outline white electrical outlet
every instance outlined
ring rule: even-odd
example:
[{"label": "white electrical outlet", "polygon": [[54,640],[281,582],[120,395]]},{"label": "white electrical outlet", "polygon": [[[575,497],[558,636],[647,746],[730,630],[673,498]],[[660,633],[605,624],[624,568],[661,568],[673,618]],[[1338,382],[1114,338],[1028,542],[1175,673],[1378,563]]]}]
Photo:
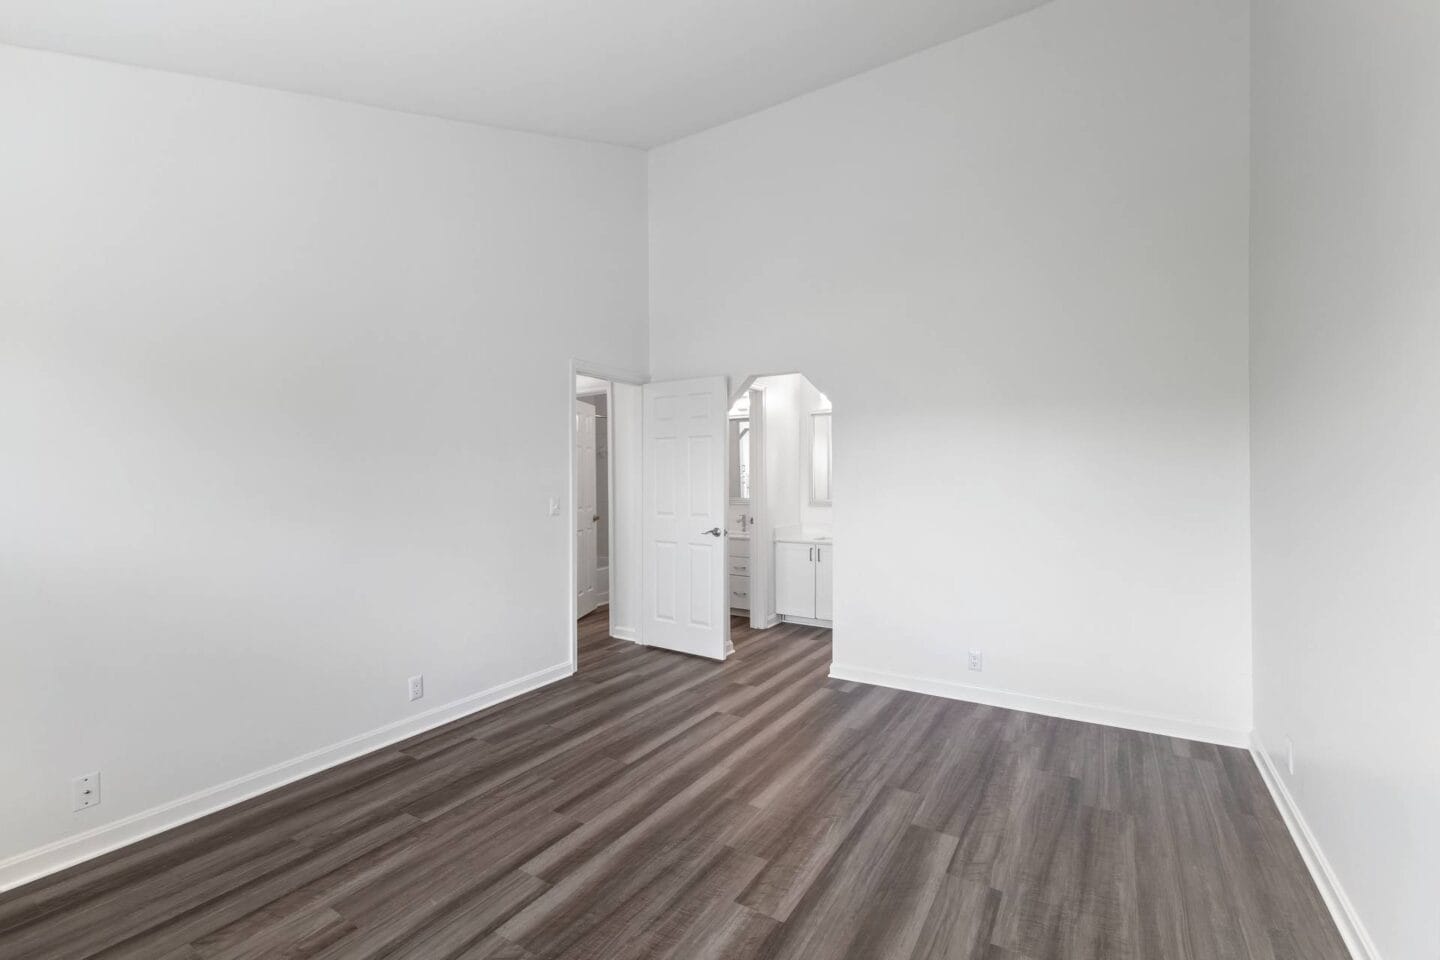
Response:
[{"label": "white electrical outlet", "polygon": [[408,683],[409,697],[409,701],[415,701],[421,699],[424,694],[424,686],[423,675],[417,675],[410,678]]},{"label": "white electrical outlet", "polygon": [[977,672],[983,671],[983,652],[976,650],[969,651],[969,670]]},{"label": "white electrical outlet", "polygon": [[1286,762],[1289,775],[1293,777],[1296,769],[1294,745],[1291,738],[1288,735],[1285,739],[1285,746]]},{"label": "white electrical outlet", "polygon": [[78,776],[72,780],[72,810],[77,811],[99,804],[101,800],[100,785],[100,774],[98,771]]}]

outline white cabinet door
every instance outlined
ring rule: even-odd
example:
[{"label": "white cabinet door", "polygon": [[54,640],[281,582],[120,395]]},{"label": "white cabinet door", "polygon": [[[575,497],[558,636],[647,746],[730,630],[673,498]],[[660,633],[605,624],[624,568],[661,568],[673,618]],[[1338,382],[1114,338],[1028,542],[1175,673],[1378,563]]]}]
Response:
[{"label": "white cabinet door", "polygon": [[775,544],[776,586],[776,612],[781,615],[815,619],[815,566],[813,562],[814,547],[803,544],[780,542]]},{"label": "white cabinet door", "polygon": [[643,570],[641,634],[644,644],[722,660],[726,656],[730,619],[727,598],[724,532],[726,505],[726,443],[729,401],[723,376],[683,381],[646,384],[643,388],[643,475],[642,488]]},{"label": "white cabinet door", "polygon": [[828,621],[833,620],[833,563],[834,549],[832,544],[816,546],[815,585],[815,619]]}]

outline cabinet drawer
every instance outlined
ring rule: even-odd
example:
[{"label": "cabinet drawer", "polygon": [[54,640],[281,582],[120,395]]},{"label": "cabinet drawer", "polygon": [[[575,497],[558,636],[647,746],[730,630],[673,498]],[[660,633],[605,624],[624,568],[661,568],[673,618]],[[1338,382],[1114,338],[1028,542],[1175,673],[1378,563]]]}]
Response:
[{"label": "cabinet drawer", "polygon": [[738,539],[733,537],[728,539],[727,544],[727,552],[730,557],[750,557],[750,541],[747,539]]},{"label": "cabinet drawer", "polygon": [[743,557],[731,556],[728,561],[728,573],[733,577],[737,575],[747,577],[750,575],[750,557]]},{"label": "cabinet drawer", "polygon": [[730,595],[729,604],[731,608],[748,610],[750,606],[750,578],[746,576],[732,576],[729,580],[729,591]]}]

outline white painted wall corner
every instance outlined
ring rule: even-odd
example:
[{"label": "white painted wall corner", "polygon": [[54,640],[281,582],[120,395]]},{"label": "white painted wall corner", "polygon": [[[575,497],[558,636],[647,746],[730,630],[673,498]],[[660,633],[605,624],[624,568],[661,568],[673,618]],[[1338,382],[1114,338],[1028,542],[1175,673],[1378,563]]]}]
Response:
[{"label": "white painted wall corner", "polygon": [[1342,937],[1354,960],[1381,960],[1379,952],[1284,781],[1258,734],[1251,734],[1250,751],[1302,857],[1316,886],[1319,890]]}]

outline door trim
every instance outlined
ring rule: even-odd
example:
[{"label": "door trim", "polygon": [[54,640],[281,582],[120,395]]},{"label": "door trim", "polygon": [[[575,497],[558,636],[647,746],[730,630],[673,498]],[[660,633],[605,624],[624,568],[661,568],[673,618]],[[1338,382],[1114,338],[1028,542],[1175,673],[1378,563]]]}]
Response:
[{"label": "door trim", "polygon": [[[561,508],[562,517],[566,518],[568,574],[566,578],[568,599],[567,618],[569,637],[569,673],[578,671],[578,548],[573,530],[578,494],[576,487],[576,431],[574,407],[576,396],[576,376],[583,375],[640,387],[649,382],[649,376],[626,368],[572,357],[567,363],[565,411],[567,455],[566,492]],[[607,446],[611,453],[607,460],[608,479],[607,490],[609,516],[614,518],[615,491],[614,478],[613,392],[607,387]],[[614,592],[612,583],[607,590],[612,602],[606,609],[613,609]],[[612,562],[608,567],[613,577],[614,566]],[[637,636],[629,638],[641,643],[641,637]]]},{"label": "door trim", "polygon": [[[598,554],[598,484],[595,491],[587,492],[587,497],[593,500],[590,511],[581,512],[578,493],[582,478],[577,468],[577,503],[573,519],[577,541],[577,567],[586,566],[591,582],[588,610],[579,595],[577,582],[577,618],[588,615],[598,609],[601,590],[598,578],[600,569]],[[595,427],[599,421],[596,408],[577,395],[574,405],[577,424],[587,419],[590,445],[589,457],[592,476],[588,479],[592,485],[596,482],[594,467],[598,461],[598,445]],[[582,526],[588,526],[590,536],[593,541],[589,550],[582,552],[579,547]],[[577,433],[576,468],[586,466],[580,460],[582,451]],[[580,519],[587,513],[595,519]],[[609,403],[608,380],[606,394]],[[608,597],[608,583],[605,592]],[[608,434],[608,416],[606,422]]]}]

